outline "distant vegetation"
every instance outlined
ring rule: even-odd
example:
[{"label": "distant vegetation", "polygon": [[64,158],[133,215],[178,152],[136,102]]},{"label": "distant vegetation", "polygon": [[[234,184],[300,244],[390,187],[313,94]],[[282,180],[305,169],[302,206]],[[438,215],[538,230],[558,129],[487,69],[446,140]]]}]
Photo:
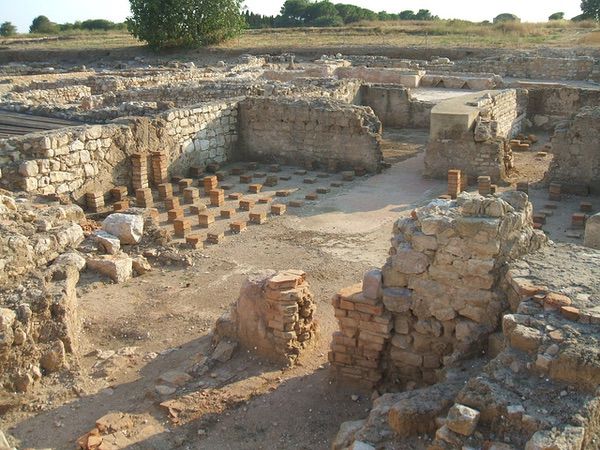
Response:
[{"label": "distant vegetation", "polygon": [[428,21],[440,19],[425,8],[416,12],[408,10],[397,13],[377,12],[350,4],[334,3],[326,0],[313,2],[309,0],[286,0],[278,16],[264,16],[247,11],[243,14],[250,29],[264,28],[309,27],[337,27],[364,21],[390,21],[407,20]]},{"label": "distant vegetation", "polygon": [[0,25],[0,35],[6,37],[12,36],[17,34],[17,30],[15,26],[10,22],[5,22]]},{"label": "distant vegetation", "polygon": [[500,14],[493,19],[493,24],[498,24],[506,22],[520,22],[521,20],[519,17],[513,14],[509,13],[502,13],[504,14]]},{"label": "distant vegetation", "polygon": [[581,5],[582,15],[577,17],[583,20],[589,19],[597,21],[600,21],[600,0],[582,0]]},{"label": "distant vegetation", "polygon": [[126,30],[126,23],[115,23],[111,21],[103,19],[93,19],[71,23],[58,24],[53,22],[47,17],[42,14],[34,19],[28,32],[38,34],[55,34],[60,32],[77,30],[88,31],[101,30],[105,31],[116,30]]}]

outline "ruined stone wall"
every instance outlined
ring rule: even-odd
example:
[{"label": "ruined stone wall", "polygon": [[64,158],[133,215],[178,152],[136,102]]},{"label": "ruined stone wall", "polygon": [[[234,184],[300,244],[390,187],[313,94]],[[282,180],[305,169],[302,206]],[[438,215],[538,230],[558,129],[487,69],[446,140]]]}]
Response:
[{"label": "ruined stone wall", "polygon": [[498,91],[489,91],[484,94],[468,95],[447,100],[438,104],[432,109],[430,138],[425,155],[425,175],[435,177],[446,177],[448,170],[455,169],[461,170],[471,179],[484,175],[490,176],[495,183],[505,177],[505,158],[508,157],[506,141],[520,131],[525,119],[523,91],[519,94],[513,89]]},{"label": "ruined stone wall", "polygon": [[0,105],[4,108],[7,104],[16,103],[23,103],[33,105],[56,104],[62,105],[75,103],[80,101],[84,97],[91,95],[91,90],[88,86],[76,85],[64,87],[54,89],[40,90],[31,90],[21,93],[13,92],[9,93],[2,97]]},{"label": "ruined stone wall", "polygon": [[590,80],[594,67],[594,58],[586,56],[572,57],[550,57],[538,55],[534,56],[523,55],[519,56],[509,55],[502,56],[485,59],[472,59],[457,61],[452,69],[459,72],[489,72],[508,77],[534,79],[569,80]]},{"label": "ruined stone wall", "polygon": [[493,136],[503,138],[510,138],[516,134],[521,130],[521,122],[524,118],[519,116],[517,101],[517,92],[513,89],[499,91],[488,98],[483,99],[480,103],[479,107],[483,109],[481,116],[489,116],[490,123],[492,130]]},{"label": "ruined stone wall", "polygon": [[420,79],[426,72],[397,68],[381,68],[359,67],[340,67],[335,70],[335,74],[339,79],[347,78],[358,79],[368,83],[374,83],[397,84],[406,87],[419,87]]},{"label": "ruined stone wall", "polygon": [[[64,254],[80,245],[85,236],[79,223],[84,217],[83,211],[77,205],[33,204],[25,197],[17,201],[8,193],[0,194],[0,386],[10,390],[25,391],[43,375],[60,369],[65,361],[65,354],[76,350],[79,324],[76,318],[76,284],[79,278],[79,269],[83,268],[85,260],[74,253]],[[46,268],[47,263],[53,262],[50,268]]]},{"label": "ruined stone wall", "polygon": [[409,89],[398,85],[382,84],[367,84],[362,86],[361,91],[361,104],[372,108],[384,127],[403,128],[429,128],[429,115],[434,103],[416,100],[412,97]]},{"label": "ruined stone wall", "polygon": [[545,178],[546,182],[556,182],[562,184],[564,192],[572,192],[584,193],[590,191],[595,194],[600,193],[600,107],[586,107],[576,114],[563,126],[558,127],[552,139],[552,146],[554,154],[554,158]]},{"label": "ruined stone wall", "polygon": [[596,89],[586,89],[562,86],[547,87],[533,86],[526,86],[528,90],[528,100],[527,111],[528,117],[536,128],[551,130],[561,121],[570,118],[570,116],[576,113],[582,108],[588,106],[595,106],[600,104],[600,90]]},{"label": "ruined stone wall", "polygon": [[[158,119],[166,122],[162,126],[165,134],[174,140],[174,146],[168,150],[170,157],[170,174],[185,174],[190,166],[201,166],[211,162],[223,163],[232,156],[238,139],[238,108],[239,98],[230,100],[201,104],[194,107],[171,110],[159,115]],[[163,146],[162,150],[167,150]]]},{"label": "ruined stone wall", "polygon": [[366,272],[362,285],[340,291],[333,301],[341,331],[334,334],[330,361],[339,375],[359,380],[388,383],[395,385],[407,383],[430,384],[436,382],[436,372],[481,351],[487,336],[498,328],[501,314],[508,306],[506,296],[500,286],[504,276],[506,262],[539,248],[546,239],[543,234],[532,229],[532,206],[525,194],[512,191],[497,197],[483,197],[477,194],[461,194],[456,201],[436,200],[414,212],[412,217],[399,220],[394,226],[390,256],[382,269]]},{"label": "ruined stone wall", "polygon": [[223,102],[208,103],[195,107],[167,111],[155,118],[123,118],[113,124],[75,127],[27,135],[0,141],[0,183],[8,189],[43,194],[68,194],[78,201],[89,191],[106,191],[117,185],[129,185],[131,181],[131,167],[130,156],[135,153],[148,154],[152,151],[168,152],[171,172],[183,174],[192,165],[199,165],[210,162],[223,162],[233,150],[237,137],[237,99]]},{"label": "ruined stone wall", "polygon": [[379,170],[382,157],[380,142],[381,124],[370,108],[356,106],[328,100],[303,100],[285,97],[276,99],[266,98],[248,98],[240,103],[240,152],[245,158],[293,164],[316,164],[324,168],[333,170],[342,168],[362,167],[369,171],[374,172]]}]

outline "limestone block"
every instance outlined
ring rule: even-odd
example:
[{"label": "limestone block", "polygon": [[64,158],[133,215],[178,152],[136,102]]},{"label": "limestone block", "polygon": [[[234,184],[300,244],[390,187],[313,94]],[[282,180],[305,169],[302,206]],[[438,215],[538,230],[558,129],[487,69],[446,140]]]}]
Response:
[{"label": "limestone block", "polygon": [[408,289],[404,288],[385,288],[383,291],[383,302],[385,306],[389,311],[397,313],[403,313],[409,311],[412,305],[412,291]]},{"label": "limestone block", "polygon": [[459,404],[455,404],[449,411],[447,416],[446,423],[449,429],[457,433],[465,436],[469,436],[473,434],[477,426],[480,416],[480,412],[472,408]]},{"label": "limestone block", "polygon": [[87,261],[88,268],[109,277],[114,281],[118,283],[122,283],[128,280],[132,277],[132,260],[130,257],[123,255],[105,255],[100,257],[89,258]]},{"label": "limestone block", "polygon": [[144,219],[140,216],[131,214],[115,213],[108,216],[103,222],[102,226],[103,230],[113,235],[117,236],[122,244],[136,244],[141,240],[144,228]]},{"label": "limestone block", "polygon": [[5,308],[0,308],[0,347],[7,347],[13,344],[14,337],[13,328],[16,318],[16,314],[13,310]]},{"label": "limestone block", "polygon": [[34,177],[38,174],[39,170],[39,169],[38,165],[36,161],[24,161],[19,167],[19,172],[22,176],[27,177]]},{"label": "limestone block", "polygon": [[398,250],[395,256],[392,257],[392,263],[394,268],[405,274],[419,274],[425,272],[429,265],[429,260],[425,254],[409,249]]},{"label": "limestone block", "polygon": [[372,270],[368,271],[364,274],[362,287],[364,296],[371,299],[376,299],[380,297],[381,292],[382,278],[382,274],[381,270],[377,269]]},{"label": "limestone block", "polygon": [[120,240],[115,236],[105,231],[99,230],[94,232],[93,236],[98,246],[104,253],[114,255],[112,254],[117,254],[120,250]]},{"label": "limestone block", "polygon": [[40,366],[48,373],[56,372],[65,366],[66,362],[65,355],[66,354],[64,345],[61,339],[53,342],[50,348],[45,351],[42,355],[40,359]]},{"label": "limestone block", "polygon": [[584,245],[596,249],[600,249],[600,213],[599,213],[587,219],[586,223],[584,241]]}]

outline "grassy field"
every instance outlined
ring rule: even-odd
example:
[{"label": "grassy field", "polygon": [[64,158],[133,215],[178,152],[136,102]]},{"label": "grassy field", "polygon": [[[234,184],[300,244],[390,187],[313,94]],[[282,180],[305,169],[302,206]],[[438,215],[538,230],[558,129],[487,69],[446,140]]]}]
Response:
[{"label": "grassy field", "polygon": [[[367,22],[340,28],[304,28],[247,30],[239,37],[217,46],[202,50],[203,53],[250,51],[262,52],[313,50],[338,48],[342,50],[366,48],[372,53],[380,49],[410,46],[428,48],[455,47],[492,48],[532,48],[540,46],[561,47],[600,47],[600,25],[595,22],[583,22],[557,21],[542,23],[508,23],[495,25],[453,20],[426,22],[409,21],[395,22]],[[6,63],[9,56],[16,60],[33,60],[42,55],[76,57],[91,52],[98,56],[126,57],[149,53],[142,44],[125,31],[107,32],[81,32],[62,34],[56,39],[44,41],[27,41],[28,38],[41,38],[37,36],[24,35],[9,39],[0,40],[0,58]],[[199,51],[188,51],[166,52],[165,56],[193,54]]]}]

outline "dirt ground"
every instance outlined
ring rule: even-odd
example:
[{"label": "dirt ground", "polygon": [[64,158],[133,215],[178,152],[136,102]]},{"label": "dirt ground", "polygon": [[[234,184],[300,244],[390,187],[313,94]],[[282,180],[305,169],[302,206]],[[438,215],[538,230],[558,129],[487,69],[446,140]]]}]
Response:
[{"label": "dirt ground", "polygon": [[[371,393],[352,386],[339,386],[329,373],[327,359],[330,336],[337,328],[330,299],[337,290],[360,280],[364,271],[385,262],[393,220],[446,189],[444,182],[422,179],[423,151],[428,132],[414,131],[388,134],[385,153],[392,166],[381,174],[359,178],[326,197],[259,226],[252,226],[239,236],[228,237],[223,244],[187,252],[189,264],[180,262],[177,249],[173,250],[173,264],[166,257],[154,262],[154,271],[118,286],[84,272],[79,284],[80,317],[84,324],[80,343],[82,358],[76,364],[73,378],[50,377],[36,394],[25,394],[19,399],[23,406],[3,416],[0,427],[19,440],[22,447],[73,449],[77,438],[93,428],[96,420],[110,412],[130,413],[136,425],[122,433],[128,448],[293,449],[328,449],[341,422],[366,416],[371,403]],[[299,365],[287,371],[255,358],[250,353],[238,350],[232,359],[188,380],[173,395],[161,396],[155,388],[161,375],[173,371],[194,373],[194,366],[209,352],[209,333],[216,319],[236,300],[242,281],[250,273],[264,269],[282,269],[295,268],[306,270],[316,302],[320,336],[316,347],[301,358]],[[177,401],[177,409],[168,410],[159,404],[168,399]]]},{"label": "dirt ground", "polygon": [[[76,449],[76,439],[94,427],[96,420],[110,412],[126,413],[133,424],[115,435],[115,448],[172,449],[329,449],[341,422],[365,417],[370,409],[372,392],[337,383],[328,369],[327,356],[330,336],[337,328],[330,299],[337,290],[360,280],[365,270],[382,265],[386,258],[393,221],[445,191],[446,182],[422,178],[423,152],[429,133],[421,130],[386,130],[382,150],[391,167],[376,175],[359,178],[328,195],[259,226],[251,226],[241,235],[228,237],[222,244],[195,251],[173,249],[172,253],[152,261],[155,270],[118,286],[84,272],[79,284],[79,313],[84,325],[80,343],[82,358],[74,364],[74,376],[47,377],[41,390],[19,397],[20,406],[1,417],[0,427],[18,440],[22,447]],[[238,350],[229,362],[216,364],[207,371],[195,370],[209,352],[211,327],[236,299],[245,276],[261,269],[305,269],[316,300],[320,337],[315,348],[303,355],[298,366],[285,370],[254,357],[251,352]],[[531,195],[537,211],[548,204],[546,190],[534,187],[542,178],[553,156],[539,157],[535,151],[515,154],[516,169],[511,175],[511,183],[527,178],[532,184]],[[565,197],[548,221],[547,229],[552,239],[568,240],[566,222],[581,199]],[[156,386],[172,372],[194,374],[173,393],[160,394]],[[169,399],[170,408],[160,404]]]}]

